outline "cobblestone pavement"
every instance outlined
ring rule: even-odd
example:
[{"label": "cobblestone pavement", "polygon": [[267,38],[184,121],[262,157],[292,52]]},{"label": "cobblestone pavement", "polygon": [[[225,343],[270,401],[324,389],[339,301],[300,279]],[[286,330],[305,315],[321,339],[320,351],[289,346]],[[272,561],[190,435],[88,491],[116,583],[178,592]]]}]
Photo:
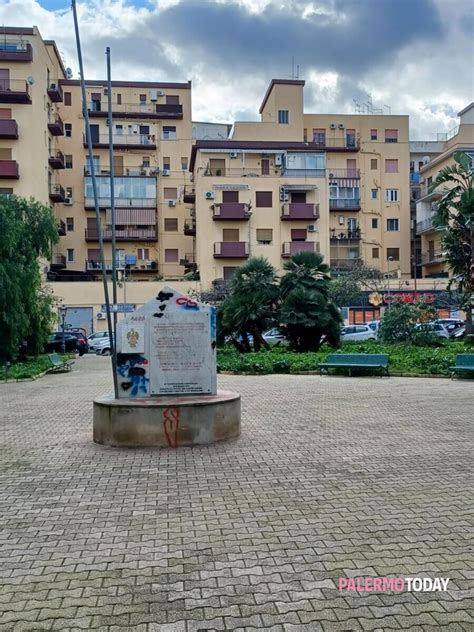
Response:
[{"label": "cobblestone pavement", "polygon": [[[206,630],[338,631],[343,630],[472,630],[472,560],[469,483],[474,395],[473,382],[432,379],[295,376],[220,377],[220,386],[242,392],[243,434],[236,442],[195,449],[159,450],[116,450],[91,443],[91,398],[110,390],[109,361],[95,357],[78,359],[73,373],[52,375],[34,382],[0,385],[1,473],[1,548],[0,629],[9,631],[92,630],[151,632],[187,632]],[[448,592],[418,592],[338,593],[338,577],[388,576],[449,577]]]}]

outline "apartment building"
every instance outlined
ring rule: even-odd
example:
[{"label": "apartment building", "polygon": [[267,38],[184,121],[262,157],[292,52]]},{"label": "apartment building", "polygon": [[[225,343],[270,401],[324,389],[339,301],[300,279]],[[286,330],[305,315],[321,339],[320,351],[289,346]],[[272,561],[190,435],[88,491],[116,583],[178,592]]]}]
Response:
[{"label": "apartment building", "polygon": [[442,141],[442,147],[440,152],[420,167],[420,195],[416,205],[416,217],[417,221],[416,228],[420,241],[421,256],[418,262],[418,266],[421,271],[421,276],[427,278],[441,278],[449,276],[449,272],[445,262],[441,246],[440,233],[433,226],[432,219],[436,204],[442,194],[442,189],[430,192],[430,186],[437,175],[444,167],[454,164],[453,154],[459,151],[467,153],[474,161],[474,102],[458,113],[460,120],[459,125],[445,135]]},{"label": "apartment building", "polygon": [[196,255],[204,287],[216,279],[230,279],[234,271],[250,256],[264,256],[279,270],[288,257],[300,251],[319,251],[333,268],[345,269],[361,261],[387,272],[396,272],[402,277],[410,275],[410,205],[408,117],[384,115],[328,115],[306,114],[303,109],[303,91],[305,82],[300,80],[272,80],[262,102],[259,122],[235,122],[229,140],[198,140],[192,148],[190,168],[193,174],[193,185],[186,190],[185,201],[191,204],[196,234]]},{"label": "apartment building", "polygon": [[[193,240],[185,232],[184,222],[187,211],[183,203],[184,189],[189,180],[188,163],[192,139],[191,118],[191,83],[130,82],[112,81],[112,129],[117,268],[131,280],[150,279],[158,276],[181,277],[193,260]],[[57,246],[61,260],[66,262],[62,268],[53,264],[50,279],[99,278],[101,270],[92,177],[95,173],[103,234],[107,270],[112,268],[111,242],[112,236],[109,145],[109,131],[107,115],[108,93],[106,81],[87,81],[86,88],[93,152],[92,165],[89,160],[85,131],[80,84],[78,80],[62,80],[60,84],[65,96],[61,111],[65,132],[62,141],[65,168],[61,175],[61,218],[66,224],[66,233]]]},{"label": "apartment building", "polygon": [[63,96],[60,81],[66,78],[66,71],[54,41],[43,40],[37,28],[21,28],[1,27],[0,35],[0,195],[15,194],[26,197],[33,197],[43,203],[52,205],[58,219],[58,230],[64,235],[66,228],[60,220],[61,216],[57,195],[59,169],[64,167],[60,144],[65,130],[59,111]]}]

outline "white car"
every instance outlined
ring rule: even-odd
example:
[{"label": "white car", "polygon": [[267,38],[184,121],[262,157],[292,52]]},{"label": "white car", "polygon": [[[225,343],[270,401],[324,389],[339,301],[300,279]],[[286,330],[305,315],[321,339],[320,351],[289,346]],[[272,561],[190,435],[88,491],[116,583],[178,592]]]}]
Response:
[{"label": "white car", "polygon": [[95,332],[89,335],[87,339],[88,339],[89,344],[90,344],[104,338],[109,338],[109,334],[108,331],[101,331],[99,332]]},{"label": "white car", "polygon": [[104,337],[97,340],[91,342],[89,346],[90,352],[99,355],[110,355],[111,351],[111,345],[109,337]]},{"label": "white car", "polygon": [[376,340],[377,336],[376,332],[368,325],[350,325],[342,328],[341,331],[341,338],[342,342],[349,341]]},{"label": "white car", "polygon": [[428,323],[421,323],[416,325],[414,329],[418,332],[422,332],[436,337],[449,338],[449,334],[447,329],[441,323],[435,322],[430,322]]},{"label": "white car", "polygon": [[277,328],[273,328],[263,333],[262,338],[271,346],[278,345],[276,344],[282,345],[286,345],[287,341],[286,336]]}]

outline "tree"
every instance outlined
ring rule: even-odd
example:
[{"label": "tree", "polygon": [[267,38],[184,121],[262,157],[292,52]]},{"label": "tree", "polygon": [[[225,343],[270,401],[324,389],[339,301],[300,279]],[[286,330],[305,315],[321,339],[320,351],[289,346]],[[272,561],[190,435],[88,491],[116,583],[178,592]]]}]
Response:
[{"label": "tree", "polygon": [[39,257],[50,258],[52,244],[58,240],[58,230],[52,209],[32,199],[28,200],[14,196],[0,198],[0,360],[10,360],[17,357],[21,343],[27,339],[29,349],[34,353],[41,352],[54,322],[53,297],[43,288],[39,264]]},{"label": "tree", "polygon": [[473,255],[474,241],[474,204],[473,171],[471,160],[464,152],[455,152],[454,157],[455,164],[446,167],[440,171],[430,187],[430,192],[441,188],[442,197],[437,204],[433,219],[433,224],[441,233],[441,243],[447,264],[453,275],[448,284],[448,290],[455,290],[461,299],[461,306],[466,314],[466,334],[473,334],[472,309],[472,304],[474,292],[474,259]]},{"label": "tree", "polygon": [[390,307],[386,309],[381,319],[379,334],[379,339],[389,343],[410,342],[417,345],[430,344],[433,342],[433,337],[423,332],[417,331],[415,328],[418,323],[426,323],[437,319],[437,312],[436,308],[423,302],[409,304],[405,303],[400,300],[396,300],[391,303]]},{"label": "tree", "polygon": [[269,347],[262,335],[272,321],[278,300],[278,289],[276,271],[273,267],[264,257],[250,259],[245,265],[237,269],[231,281],[230,294],[223,303],[220,309],[221,313],[218,319],[222,331],[231,337],[233,344],[241,351],[247,352],[251,350],[251,339],[255,351]]},{"label": "tree", "polygon": [[280,321],[285,325],[288,338],[292,347],[299,351],[317,351],[324,341],[336,347],[340,345],[340,327],[342,319],[336,306],[328,299],[330,279],[328,265],[323,262],[323,258],[319,253],[301,252],[294,255],[284,266],[285,273],[280,282],[281,298]]},{"label": "tree", "polygon": [[332,279],[329,288],[329,298],[339,307],[348,306],[355,302],[361,295],[364,290],[379,291],[384,281],[384,274],[379,270],[363,264],[359,264],[350,269],[339,271],[338,275],[331,274]]}]

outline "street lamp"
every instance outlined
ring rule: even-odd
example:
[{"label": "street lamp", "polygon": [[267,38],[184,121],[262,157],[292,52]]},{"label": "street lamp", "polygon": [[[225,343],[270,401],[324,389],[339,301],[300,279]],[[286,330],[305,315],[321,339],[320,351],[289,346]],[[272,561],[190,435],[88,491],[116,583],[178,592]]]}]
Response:
[{"label": "street lamp", "polygon": [[387,286],[388,290],[387,295],[388,293],[389,303],[388,308],[390,309],[391,307],[392,299],[390,291],[390,263],[394,260],[393,256],[389,256],[387,260],[388,263],[387,268]]},{"label": "street lamp", "polygon": [[61,318],[62,338],[62,342],[61,346],[62,350],[62,352],[64,355],[66,351],[65,336],[65,322],[67,310],[67,306],[61,305],[59,309],[61,314]]}]

